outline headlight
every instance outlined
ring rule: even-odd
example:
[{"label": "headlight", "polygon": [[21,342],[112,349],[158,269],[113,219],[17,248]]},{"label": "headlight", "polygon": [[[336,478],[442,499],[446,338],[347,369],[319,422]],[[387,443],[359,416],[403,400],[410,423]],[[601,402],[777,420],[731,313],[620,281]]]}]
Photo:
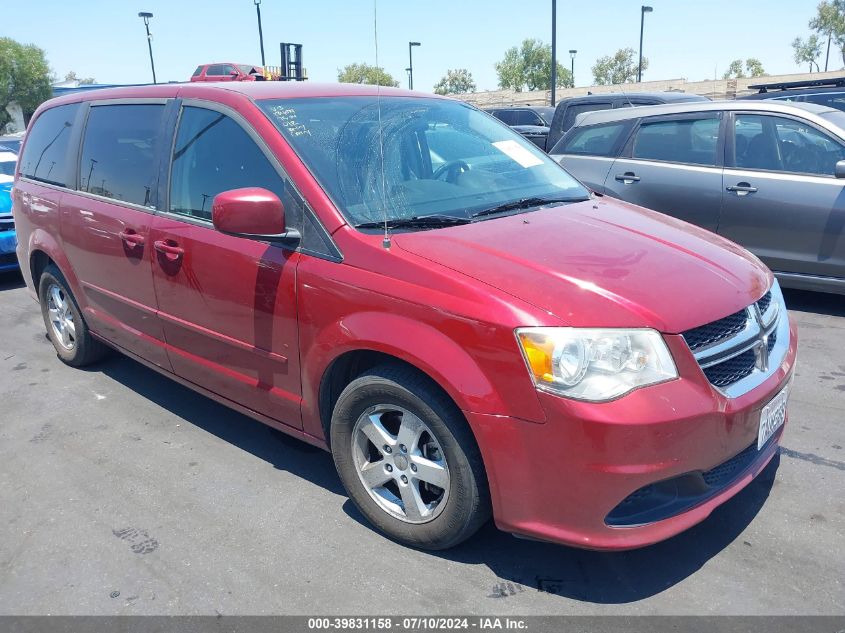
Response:
[{"label": "headlight", "polygon": [[637,388],[677,378],[678,373],[671,355],[662,337],[657,331],[648,329],[589,329],[565,327],[531,327],[517,329],[516,334],[531,375],[537,387],[569,398],[591,401],[607,401],[623,395]]}]

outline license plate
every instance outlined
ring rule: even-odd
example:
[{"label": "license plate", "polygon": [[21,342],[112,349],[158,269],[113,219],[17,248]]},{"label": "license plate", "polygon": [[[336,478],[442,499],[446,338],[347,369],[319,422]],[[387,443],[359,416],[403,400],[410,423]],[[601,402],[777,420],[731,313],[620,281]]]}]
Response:
[{"label": "license plate", "polygon": [[757,449],[761,449],[777,430],[783,425],[786,416],[789,387],[787,386],[766,404],[763,408],[761,412],[758,434]]}]

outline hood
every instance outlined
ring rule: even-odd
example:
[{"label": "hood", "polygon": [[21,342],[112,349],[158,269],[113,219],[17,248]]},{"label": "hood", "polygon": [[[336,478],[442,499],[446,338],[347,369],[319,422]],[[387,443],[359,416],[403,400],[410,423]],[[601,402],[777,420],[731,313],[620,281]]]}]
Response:
[{"label": "hood", "polygon": [[554,315],[570,325],[586,327],[651,327],[666,333],[678,333],[736,312],[762,297],[771,282],[771,273],[752,255],[734,243],[682,221],[613,199],[598,198],[584,202],[556,207],[459,226],[394,235],[394,244],[405,250],[493,286]]}]

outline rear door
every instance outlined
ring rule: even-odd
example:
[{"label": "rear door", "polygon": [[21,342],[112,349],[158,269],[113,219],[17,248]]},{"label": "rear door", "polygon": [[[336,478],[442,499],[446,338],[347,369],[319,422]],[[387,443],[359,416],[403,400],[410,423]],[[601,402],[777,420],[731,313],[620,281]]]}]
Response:
[{"label": "rear door", "polygon": [[773,270],[821,276],[845,277],[845,239],[842,235],[845,224],[845,181],[833,177],[836,161],[845,159],[845,142],[799,117],[737,112],[731,116],[728,153],[729,164],[725,170],[725,196],[719,233],[751,250]]},{"label": "rear door", "polygon": [[296,268],[300,253],[264,242],[220,233],[212,226],[211,213],[214,196],[224,191],[245,187],[263,187],[277,194],[284,204],[288,226],[301,230],[303,202],[273,156],[242,116],[226,108],[200,101],[183,101],[170,166],[168,201],[156,217],[149,239],[155,251],[153,268],[158,305],[175,374],[252,410],[300,429],[300,375],[296,302]]},{"label": "rear door", "polygon": [[717,228],[722,199],[723,141],[720,132],[723,117],[721,112],[703,112],[678,115],[650,117],[641,120],[607,175],[604,189],[610,195],[635,204],[671,215],[713,231]]},{"label": "rear door", "polygon": [[157,185],[162,133],[165,126],[166,99],[92,102],[88,109],[79,151],[79,160],[72,185],[76,191],[67,191],[62,197],[60,216],[63,249],[81,284],[84,295],[84,314],[92,330],[129,352],[166,369],[170,367],[164,347],[162,327],[156,315],[156,300],[152,276],[152,248],[149,231],[158,204]]}]

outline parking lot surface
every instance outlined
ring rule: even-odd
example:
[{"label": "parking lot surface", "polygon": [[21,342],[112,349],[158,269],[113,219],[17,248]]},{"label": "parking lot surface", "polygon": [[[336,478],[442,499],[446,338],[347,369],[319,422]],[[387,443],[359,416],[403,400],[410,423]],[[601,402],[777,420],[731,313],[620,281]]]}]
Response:
[{"label": "parking lot surface", "polygon": [[704,523],[662,544],[627,553],[599,553],[516,539],[488,525],[470,541],[448,552],[426,553],[395,545],[371,529],[345,496],[329,455],[232,411],[118,354],[84,371],[62,365],[45,335],[40,313],[17,275],[0,276],[0,544],[0,614],[663,614],[845,614],[845,297],[786,291],[786,301],[799,325],[799,363],[780,460]]}]

